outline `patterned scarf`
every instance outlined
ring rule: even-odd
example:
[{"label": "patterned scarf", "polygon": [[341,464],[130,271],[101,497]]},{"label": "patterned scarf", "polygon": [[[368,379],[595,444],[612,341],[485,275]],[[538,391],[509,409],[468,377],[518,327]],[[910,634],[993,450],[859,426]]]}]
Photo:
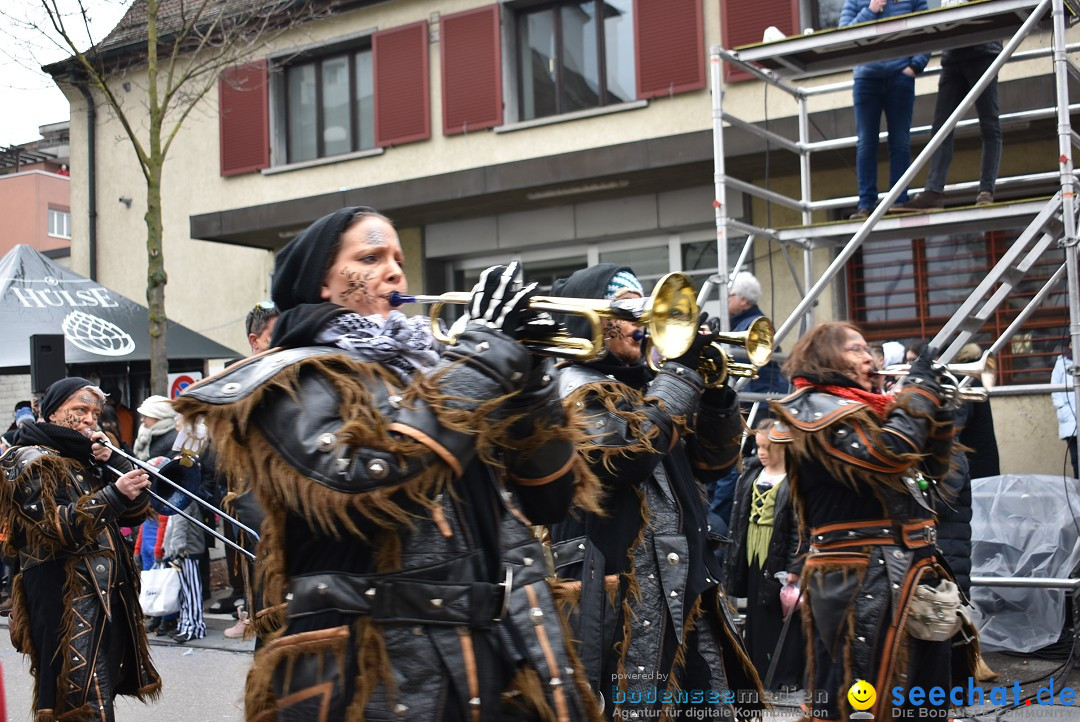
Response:
[{"label": "patterned scarf", "polygon": [[331,318],[315,335],[314,343],[342,348],[357,356],[364,361],[381,364],[398,374],[406,383],[416,370],[425,371],[433,367],[438,360],[440,346],[431,334],[429,318],[422,316],[407,317],[401,311],[391,311],[387,318],[380,315],[365,316],[355,313],[342,313]]},{"label": "patterned scarf", "polygon": [[873,393],[857,387],[816,383],[804,377],[795,377],[792,382],[797,389],[808,387],[813,387],[819,391],[851,400],[869,406],[880,418],[884,419],[889,409],[895,401],[895,396]]}]

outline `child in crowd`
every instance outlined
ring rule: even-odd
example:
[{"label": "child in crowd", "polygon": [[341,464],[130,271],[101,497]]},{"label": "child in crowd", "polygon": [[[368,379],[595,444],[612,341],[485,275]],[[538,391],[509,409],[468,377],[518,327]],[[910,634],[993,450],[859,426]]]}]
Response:
[{"label": "child in crowd", "polygon": [[[757,424],[755,437],[757,451],[736,484],[730,527],[732,546],[727,557],[727,589],[730,595],[747,598],[745,637],[747,651],[762,680],[771,688],[790,691],[802,687],[805,653],[799,613],[792,609],[804,556],[801,549],[798,526],[786,473],[784,447],[769,441],[768,433],[775,420],[767,419]],[[782,593],[786,589],[785,598],[786,604],[782,604]],[[796,615],[794,619],[787,620],[788,614]]]}]

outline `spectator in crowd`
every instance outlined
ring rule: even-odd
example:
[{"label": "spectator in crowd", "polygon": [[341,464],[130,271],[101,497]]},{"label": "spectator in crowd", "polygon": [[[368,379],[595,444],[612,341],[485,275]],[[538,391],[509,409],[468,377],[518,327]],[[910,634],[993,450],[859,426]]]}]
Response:
[{"label": "spectator in crowd", "polygon": [[[890,187],[896,184],[910,164],[910,131],[914,102],[914,84],[916,75],[923,71],[930,55],[924,54],[898,57],[855,66],[853,95],[857,135],[856,166],[858,185],[858,206],[850,218],[858,221],[869,216],[877,204],[878,150],[881,115],[884,111],[888,130],[889,168]],[[928,0],[844,0],[839,26],[843,27],[926,10]],[[903,210],[908,198],[906,187],[891,210]]]},{"label": "spectator in crowd", "polygon": [[7,450],[13,444],[13,440],[16,430],[28,421],[32,422],[36,419],[33,410],[29,401],[21,401],[16,403],[14,410],[14,416],[13,421],[6,432],[0,438],[0,453]]},{"label": "spectator in crowd", "polygon": [[[146,398],[137,410],[142,419],[133,446],[133,455],[144,462],[155,457],[170,457],[177,434],[177,423],[179,416],[172,407],[171,402],[163,396],[153,395]],[[142,559],[144,569],[162,560],[161,544],[165,533],[168,516],[151,514],[142,523],[140,530],[136,536],[136,548]],[[163,616],[150,617],[147,623],[148,630],[161,636],[174,632],[176,628],[176,614]],[[152,557],[147,552],[147,548],[155,550]]]},{"label": "spectator in crowd", "polygon": [[[785,611],[781,603],[781,594],[785,586],[797,585],[805,554],[801,548],[798,524],[787,480],[784,446],[769,441],[768,434],[774,423],[771,418],[758,423],[756,430],[756,457],[748,462],[736,486],[731,519],[731,547],[727,559],[726,589],[730,595],[747,598],[744,634],[748,653],[760,677],[769,688],[793,690],[802,686],[806,662],[801,622],[795,609]],[[788,613],[798,616],[785,622]]]},{"label": "spectator in crowd", "polygon": [[[746,332],[756,320],[765,316],[758,304],[762,291],[760,283],[752,273],[741,271],[732,278],[729,288],[728,299],[729,327],[732,332]],[[741,471],[737,464],[726,474],[718,478],[703,477],[701,482],[705,485],[709,506],[708,521],[710,535],[726,537],[729,529],[734,488]],[[782,375],[778,364],[772,361],[758,370],[758,378],[750,380],[743,389],[747,392],[758,393],[787,393],[790,387]],[[761,419],[768,416],[768,402],[742,402],[742,410],[749,415],[747,423],[753,426]],[[753,457],[753,443],[751,438],[742,450],[745,457]],[[736,348],[733,352],[737,360],[745,361],[747,356]],[[715,553],[723,563],[724,548],[721,544]],[[719,328],[714,319],[710,319],[711,328],[716,332]]]},{"label": "spectator in crowd", "polygon": [[[176,642],[182,644],[192,640],[204,638],[206,630],[202,607],[202,576],[199,568],[201,559],[207,550],[204,530],[194,522],[179,513],[168,519],[163,540],[163,555],[165,562],[179,569],[181,581],[181,607],[179,612],[176,631],[169,636]],[[159,469],[170,461],[167,457],[156,457],[149,462]],[[189,504],[184,512],[198,519],[198,511],[195,504]]]},{"label": "spectator in crowd", "polygon": [[248,342],[253,355],[269,349],[274,327],[280,314],[278,307],[271,301],[261,301],[247,313],[245,324]]},{"label": "spectator in crowd", "polygon": [[[1001,52],[1003,44],[998,40],[971,46],[945,50],[941,59],[941,72],[936,100],[932,133],[936,133]],[[993,204],[1002,147],[1002,135],[999,117],[998,84],[996,75],[975,102],[979,122],[982,144],[981,168],[976,206]],[[924,190],[911,199],[907,205],[909,209],[939,209],[944,207],[944,188],[954,149],[954,133],[950,132],[939,147],[932,159]]]},{"label": "spectator in crowd", "polygon": [[1073,365],[1071,340],[1058,356],[1051,374],[1051,383],[1057,385],[1065,385],[1068,390],[1052,392],[1051,397],[1057,413],[1059,436],[1062,440],[1066,441],[1073,474],[1073,478],[1080,478],[1078,470],[1077,445],[1077,424],[1075,394],[1074,388],[1075,380],[1071,370]]},{"label": "spectator in crowd", "polygon": [[107,395],[107,404],[116,412],[118,428],[118,435],[122,448],[130,450],[134,443],[136,435],[137,415],[123,403],[121,391],[118,387],[113,386],[106,389]]},{"label": "spectator in crowd", "polygon": [[[7,493],[0,496],[0,526],[11,530],[3,553],[21,555],[24,568],[15,580],[9,631],[14,648],[29,657],[34,678],[33,707],[35,720],[114,719],[113,699],[120,694],[150,702],[160,694],[161,680],[151,661],[136,593],[138,582],[131,555],[117,551],[124,548],[119,526],[136,524],[149,513],[148,476],[98,443],[106,435],[94,430],[106,399],[104,393],[85,378],[69,377],[50,384],[41,401],[42,422],[25,423],[18,431],[13,449],[1,459],[0,470],[12,482]],[[119,477],[104,468],[106,463],[120,470]]]}]

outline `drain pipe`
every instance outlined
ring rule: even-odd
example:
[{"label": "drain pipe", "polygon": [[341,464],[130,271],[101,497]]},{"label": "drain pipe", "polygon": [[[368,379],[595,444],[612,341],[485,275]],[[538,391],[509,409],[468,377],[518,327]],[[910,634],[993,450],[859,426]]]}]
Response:
[{"label": "drain pipe", "polygon": [[97,242],[96,223],[97,217],[96,196],[96,110],[93,97],[87,87],[85,79],[76,79],[73,75],[71,81],[82,94],[86,103],[87,136],[88,206],[88,241],[89,263],[89,279],[97,281]]}]

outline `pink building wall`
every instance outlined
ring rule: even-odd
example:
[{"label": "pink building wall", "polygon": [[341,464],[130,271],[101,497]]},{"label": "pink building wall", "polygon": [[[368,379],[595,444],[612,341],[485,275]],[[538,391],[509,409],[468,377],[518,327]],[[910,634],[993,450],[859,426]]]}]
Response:
[{"label": "pink building wall", "polygon": [[0,257],[17,244],[26,244],[41,252],[70,248],[70,239],[49,236],[48,209],[52,209],[70,212],[69,177],[39,170],[31,170],[0,176]]}]

